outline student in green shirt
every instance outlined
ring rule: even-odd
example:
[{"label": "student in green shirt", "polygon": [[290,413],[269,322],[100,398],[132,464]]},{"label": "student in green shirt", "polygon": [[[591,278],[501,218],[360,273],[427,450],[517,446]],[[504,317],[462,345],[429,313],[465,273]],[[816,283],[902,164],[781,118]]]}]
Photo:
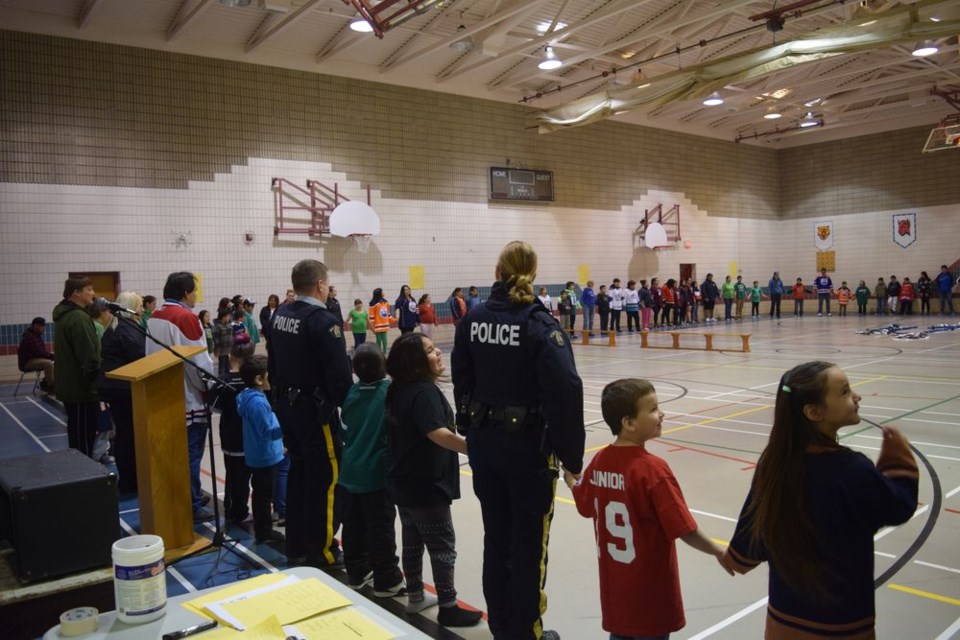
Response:
[{"label": "student in green shirt", "polygon": [[865,285],[865,281],[861,280],[858,287],[854,293],[858,307],[858,315],[862,316],[867,314],[867,306],[870,295],[870,289]]},{"label": "student in green shirt", "polygon": [[348,319],[354,339],[354,353],[360,345],[365,343],[367,332],[368,313],[364,308],[362,299],[355,299],[354,304],[354,308],[348,313]]},{"label": "student in green shirt", "polygon": [[731,280],[731,276],[727,275],[725,281],[721,286],[721,296],[724,302],[725,320],[727,322],[732,322],[732,316],[731,312],[735,294],[735,287]]},{"label": "student in green shirt", "polygon": [[752,307],[751,315],[754,320],[759,320],[759,304],[763,296],[762,290],[759,285],[759,281],[755,280],[751,289],[750,292]]},{"label": "student in green shirt", "polygon": [[736,283],[733,283],[736,303],[736,320],[742,320],[743,309],[747,295],[747,288],[742,280],[742,276],[738,274]]}]

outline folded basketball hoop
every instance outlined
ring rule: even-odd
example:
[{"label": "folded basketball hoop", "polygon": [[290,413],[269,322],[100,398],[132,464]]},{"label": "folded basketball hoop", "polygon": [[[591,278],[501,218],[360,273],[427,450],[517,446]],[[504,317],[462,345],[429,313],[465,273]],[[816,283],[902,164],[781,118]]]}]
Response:
[{"label": "folded basketball hoop", "polygon": [[369,249],[373,236],[369,234],[350,234],[349,237],[352,238],[360,253],[367,253]]}]

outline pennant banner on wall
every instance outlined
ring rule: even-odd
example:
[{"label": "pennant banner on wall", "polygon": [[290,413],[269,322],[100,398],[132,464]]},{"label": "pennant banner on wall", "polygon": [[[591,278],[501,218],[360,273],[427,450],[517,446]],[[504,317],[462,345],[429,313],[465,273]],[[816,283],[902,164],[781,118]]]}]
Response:
[{"label": "pennant banner on wall", "polygon": [[902,248],[906,248],[916,240],[917,234],[915,213],[908,213],[904,214],[896,214],[892,216],[892,227],[893,241]]},{"label": "pennant banner on wall", "polygon": [[815,247],[820,251],[825,251],[831,249],[834,243],[833,225],[831,221],[819,221],[814,223],[815,240],[814,238]]}]

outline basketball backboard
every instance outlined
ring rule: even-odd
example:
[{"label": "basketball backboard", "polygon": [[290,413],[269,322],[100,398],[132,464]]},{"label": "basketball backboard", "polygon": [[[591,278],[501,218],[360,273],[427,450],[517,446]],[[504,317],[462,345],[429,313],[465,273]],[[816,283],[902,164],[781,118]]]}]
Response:
[{"label": "basketball backboard", "polygon": [[377,214],[369,205],[355,201],[348,201],[340,204],[331,213],[329,224],[330,233],[335,236],[344,237],[355,235],[380,235],[380,220]]},{"label": "basketball backboard", "polygon": [[950,149],[960,149],[960,124],[954,124],[945,126],[939,126],[931,130],[923,150],[924,153]]}]

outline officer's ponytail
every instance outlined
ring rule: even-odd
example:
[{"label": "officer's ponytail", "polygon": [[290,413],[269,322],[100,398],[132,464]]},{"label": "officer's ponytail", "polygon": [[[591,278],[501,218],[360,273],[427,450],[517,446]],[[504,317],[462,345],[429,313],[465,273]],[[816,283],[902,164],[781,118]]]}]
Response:
[{"label": "officer's ponytail", "polygon": [[537,256],[531,245],[523,241],[512,241],[505,246],[498,259],[497,269],[501,280],[508,289],[508,298],[515,304],[528,304],[534,301],[533,285],[537,269]]}]

